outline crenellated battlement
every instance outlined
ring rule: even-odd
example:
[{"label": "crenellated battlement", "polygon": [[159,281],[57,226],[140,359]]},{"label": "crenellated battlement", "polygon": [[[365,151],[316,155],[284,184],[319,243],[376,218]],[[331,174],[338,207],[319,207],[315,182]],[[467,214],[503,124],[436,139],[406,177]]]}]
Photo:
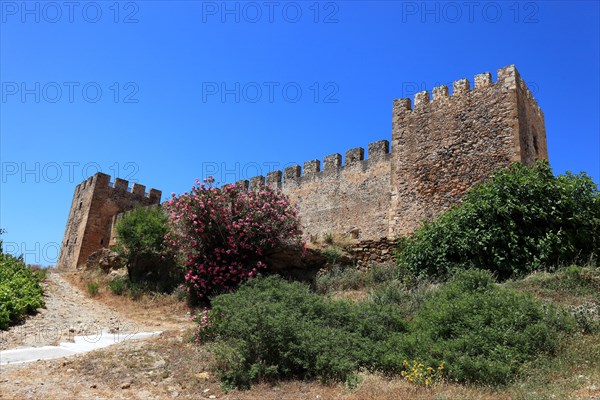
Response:
[{"label": "crenellated battlement", "polygon": [[469,188],[498,169],[516,161],[528,164],[539,158],[547,158],[547,150],[543,114],[514,65],[497,70],[497,80],[493,82],[491,73],[487,72],[475,75],[471,81],[466,78],[455,80],[450,87],[442,85],[415,94],[413,103],[407,98],[393,100],[392,147],[387,139],[368,144],[367,153],[363,147],[348,149],[344,155],[337,153],[269,173],[239,183],[250,190],[255,190],[263,185],[278,189],[289,195],[298,207],[306,234],[313,237],[333,232],[350,235],[359,239],[378,240],[412,232],[421,221],[430,219],[458,201]]},{"label": "crenellated battlement", "polygon": [[437,105],[458,100],[462,100],[464,96],[470,96],[475,95],[480,91],[492,89],[498,89],[503,91],[519,89],[522,93],[535,108],[538,113],[542,114],[538,104],[513,64],[497,70],[497,81],[493,83],[491,73],[485,72],[474,76],[474,86],[472,89],[470,81],[466,78],[457,80],[452,83],[452,93],[449,93],[449,89],[447,85],[436,86],[432,90],[432,97],[428,91],[423,91],[419,92],[414,95],[414,108],[409,98],[402,98],[394,100],[394,112],[397,113],[405,111],[422,110],[432,104]]},{"label": "crenellated battlement", "polygon": [[[316,159],[310,160],[300,165],[293,165],[284,169],[270,172],[266,176],[258,176],[236,183],[246,189],[257,190],[263,185],[283,191],[292,199],[302,216],[302,223],[312,236],[322,235],[328,232],[342,232],[358,237],[385,237],[388,231],[387,218],[390,200],[390,176],[392,156],[388,139],[368,144],[366,155],[364,148],[360,147],[347,150],[344,157],[338,153],[327,155],[322,160]],[[352,226],[347,226],[350,219]]]},{"label": "crenellated battlement", "polygon": [[323,158],[323,167],[321,170],[321,161],[316,159],[305,162],[302,167],[299,165],[293,165],[286,168],[282,171],[276,170],[268,173],[266,177],[262,176],[256,176],[250,179],[249,184],[244,181],[237,182],[251,189],[255,189],[261,185],[265,185],[271,187],[285,190],[286,186],[290,186],[294,187],[302,183],[302,181],[308,179],[312,180],[316,179],[329,178],[332,176],[339,176],[345,169],[354,168],[359,168],[366,172],[370,167],[376,163],[385,162],[389,163],[390,159],[390,146],[388,140],[382,140],[368,144],[368,158],[365,158],[365,149],[361,147],[349,149],[345,153],[345,163],[342,165],[342,155],[338,153],[328,155]]},{"label": "crenellated battlement", "polygon": [[152,188],[146,193],[146,186],[136,183],[129,187],[129,181],[117,177],[114,182],[110,181],[110,176],[106,174],[99,172],[89,178],[76,186],[75,195],[78,195],[80,191],[88,189],[94,185],[98,185],[98,187],[105,186],[111,192],[113,191],[125,196],[131,196],[132,200],[134,198],[142,197],[146,198],[154,203],[160,203],[160,199],[162,195],[162,191]]}]

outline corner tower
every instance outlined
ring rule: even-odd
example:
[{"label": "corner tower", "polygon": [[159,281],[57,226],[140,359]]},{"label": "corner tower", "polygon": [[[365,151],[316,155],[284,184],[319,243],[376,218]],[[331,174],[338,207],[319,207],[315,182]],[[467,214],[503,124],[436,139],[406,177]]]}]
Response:
[{"label": "corner tower", "polygon": [[410,233],[424,220],[429,220],[459,201],[465,192],[476,183],[488,178],[494,172],[515,162],[531,165],[538,159],[548,159],[544,115],[513,64],[498,70],[496,83],[492,81],[490,72],[476,75],[473,89],[468,79],[462,79],[454,82],[451,96],[446,86],[433,88],[433,99],[426,91],[415,94],[413,108],[409,99],[394,100],[392,129],[391,201],[388,238]]},{"label": "corner tower", "polygon": [[137,205],[148,206],[160,204],[162,191],[152,189],[146,194],[144,185],[136,184],[130,189],[128,181],[118,178],[111,184],[109,175],[102,173],[98,173],[76,186],[61,247],[57,265],[59,268],[74,269],[86,262],[90,254],[101,248],[108,248],[111,241],[111,234],[116,215],[132,209]]}]

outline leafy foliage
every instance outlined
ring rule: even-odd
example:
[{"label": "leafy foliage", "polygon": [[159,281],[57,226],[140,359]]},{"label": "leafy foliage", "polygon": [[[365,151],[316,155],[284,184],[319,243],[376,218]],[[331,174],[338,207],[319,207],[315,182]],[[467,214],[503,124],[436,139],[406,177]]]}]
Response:
[{"label": "leafy foliage", "polygon": [[386,306],[376,306],[371,303],[356,304],[343,301],[328,301],[309,291],[308,287],[299,283],[288,283],[277,277],[269,277],[250,280],[234,293],[218,296],[212,301],[213,308],[209,312],[205,310],[197,317],[198,329],[196,337],[198,341],[218,340],[216,347],[217,365],[226,386],[248,387],[252,382],[296,378],[303,379],[316,378],[322,381],[351,381],[358,368],[374,365],[379,354],[376,350],[377,345],[391,334],[405,330],[405,322]]},{"label": "leafy foliage", "polygon": [[300,244],[301,232],[297,212],[291,205],[288,198],[279,191],[265,186],[255,191],[248,191],[240,185],[226,185],[220,188],[213,187],[214,180],[208,177],[202,185],[198,180],[190,192],[178,197],[174,196],[166,205],[170,218],[172,230],[167,236],[167,241],[176,253],[183,255],[183,263],[188,272],[185,276],[186,285],[193,298],[205,300],[208,295],[230,290],[259,271],[268,267],[264,261],[265,252],[280,246]]},{"label": "leafy foliage", "polygon": [[539,161],[533,168],[517,164],[497,173],[492,180],[475,186],[465,197],[463,203],[418,229],[412,237],[401,240],[398,261],[400,267],[416,273],[431,276],[447,276],[455,269],[469,268],[490,269],[501,279],[584,259],[597,258],[600,251],[600,198],[597,186],[587,174],[554,176],[547,162]]},{"label": "leafy foliage", "polygon": [[149,286],[153,286],[160,290],[167,291],[174,288],[181,278],[176,266],[174,256],[170,249],[163,245],[165,236],[169,231],[168,218],[163,209],[159,207],[138,207],[124,215],[118,223],[116,228],[117,236],[117,244],[114,249],[126,260],[130,282],[142,282]]},{"label": "leafy foliage", "polygon": [[419,358],[424,364],[431,365],[446,363],[448,378],[461,382],[476,382],[488,384],[503,384],[510,380],[524,363],[543,353],[552,354],[556,351],[563,333],[573,331],[575,324],[573,318],[555,308],[536,301],[531,295],[498,286],[489,271],[464,271],[457,274],[450,282],[428,298],[420,308],[409,326],[410,333],[397,344],[408,358]]},{"label": "leafy foliage", "polygon": [[122,295],[127,289],[127,280],[123,278],[116,278],[109,282],[108,283],[107,285],[111,292],[116,295]]},{"label": "leafy foliage", "polygon": [[[569,315],[535,300],[529,295],[497,286],[489,271],[467,271],[459,274],[450,282],[427,296],[413,315],[403,315],[404,309],[395,302],[367,301],[357,303],[326,299],[311,292],[303,284],[286,282],[276,277],[252,279],[236,292],[215,297],[212,310],[204,309],[197,317],[196,340],[201,343],[214,342],[218,370],[226,386],[247,387],[254,382],[296,378],[301,379],[317,378],[323,381],[352,381],[354,375],[360,368],[410,378],[411,382],[427,385],[444,376],[460,382],[479,382],[489,384],[504,384],[516,374],[524,363],[543,353],[552,354],[557,348],[563,333],[574,330],[575,322]],[[419,360],[415,369],[414,360]]]},{"label": "leafy foliage", "polygon": [[88,294],[93,297],[97,295],[98,295],[100,286],[98,282],[96,281],[89,281],[86,286]]},{"label": "leafy foliage", "polygon": [[7,329],[10,324],[15,322],[44,305],[43,292],[39,279],[35,273],[26,266],[22,258],[18,258],[0,252],[0,329]]}]

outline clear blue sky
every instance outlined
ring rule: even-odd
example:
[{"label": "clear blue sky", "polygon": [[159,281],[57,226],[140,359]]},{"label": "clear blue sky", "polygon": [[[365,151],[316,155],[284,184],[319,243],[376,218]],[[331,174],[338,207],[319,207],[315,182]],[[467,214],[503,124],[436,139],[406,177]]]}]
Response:
[{"label": "clear blue sky", "polygon": [[98,170],[163,190],[163,197],[188,190],[196,178],[211,172],[220,181],[235,181],[305,161],[391,137],[392,100],[422,90],[487,71],[495,75],[498,68],[515,63],[545,113],[550,160],[555,173],[587,171],[597,183],[600,176],[599,103],[599,7],[597,1],[455,2],[387,1],[275,2],[131,1],[25,2],[4,0],[0,2],[1,161],[0,226],[8,231],[4,236],[5,250],[25,253],[27,263],[53,264],[56,259],[75,185]]}]

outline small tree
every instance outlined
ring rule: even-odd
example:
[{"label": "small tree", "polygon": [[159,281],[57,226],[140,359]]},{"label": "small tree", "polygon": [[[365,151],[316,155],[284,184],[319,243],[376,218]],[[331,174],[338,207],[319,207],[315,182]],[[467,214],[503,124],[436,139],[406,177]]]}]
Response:
[{"label": "small tree", "polygon": [[124,215],[117,225],[117,244],[115,249],[126,261],[130,282],[144,282],[152,285],[161,290],[168,290],[176,284],[178,274],[176,270],[173,255],[168,248],[163,245],[165,235],[169,232],[168,219],[162,207],[138,207]]},{"label": "small tree", "polygon": [[197,180],[190,193],[174,197],[164,205],[169,213],[172,230],[166,236],[168,244],[182,257],[187,273],[185,277],[186,284],[194,299],[205,300],[208,295],[230,290],[246,279],[253,276],[260,270],[268,267],[264,261],[265,252],[283,245],[300,245],[301,231],[297,211],[292,207],[288,198],[278,190],[263,186],[254,191],[249,191],[240,185],[226,185],[220,188],[214,187],[212,177],[201,183]]}]

